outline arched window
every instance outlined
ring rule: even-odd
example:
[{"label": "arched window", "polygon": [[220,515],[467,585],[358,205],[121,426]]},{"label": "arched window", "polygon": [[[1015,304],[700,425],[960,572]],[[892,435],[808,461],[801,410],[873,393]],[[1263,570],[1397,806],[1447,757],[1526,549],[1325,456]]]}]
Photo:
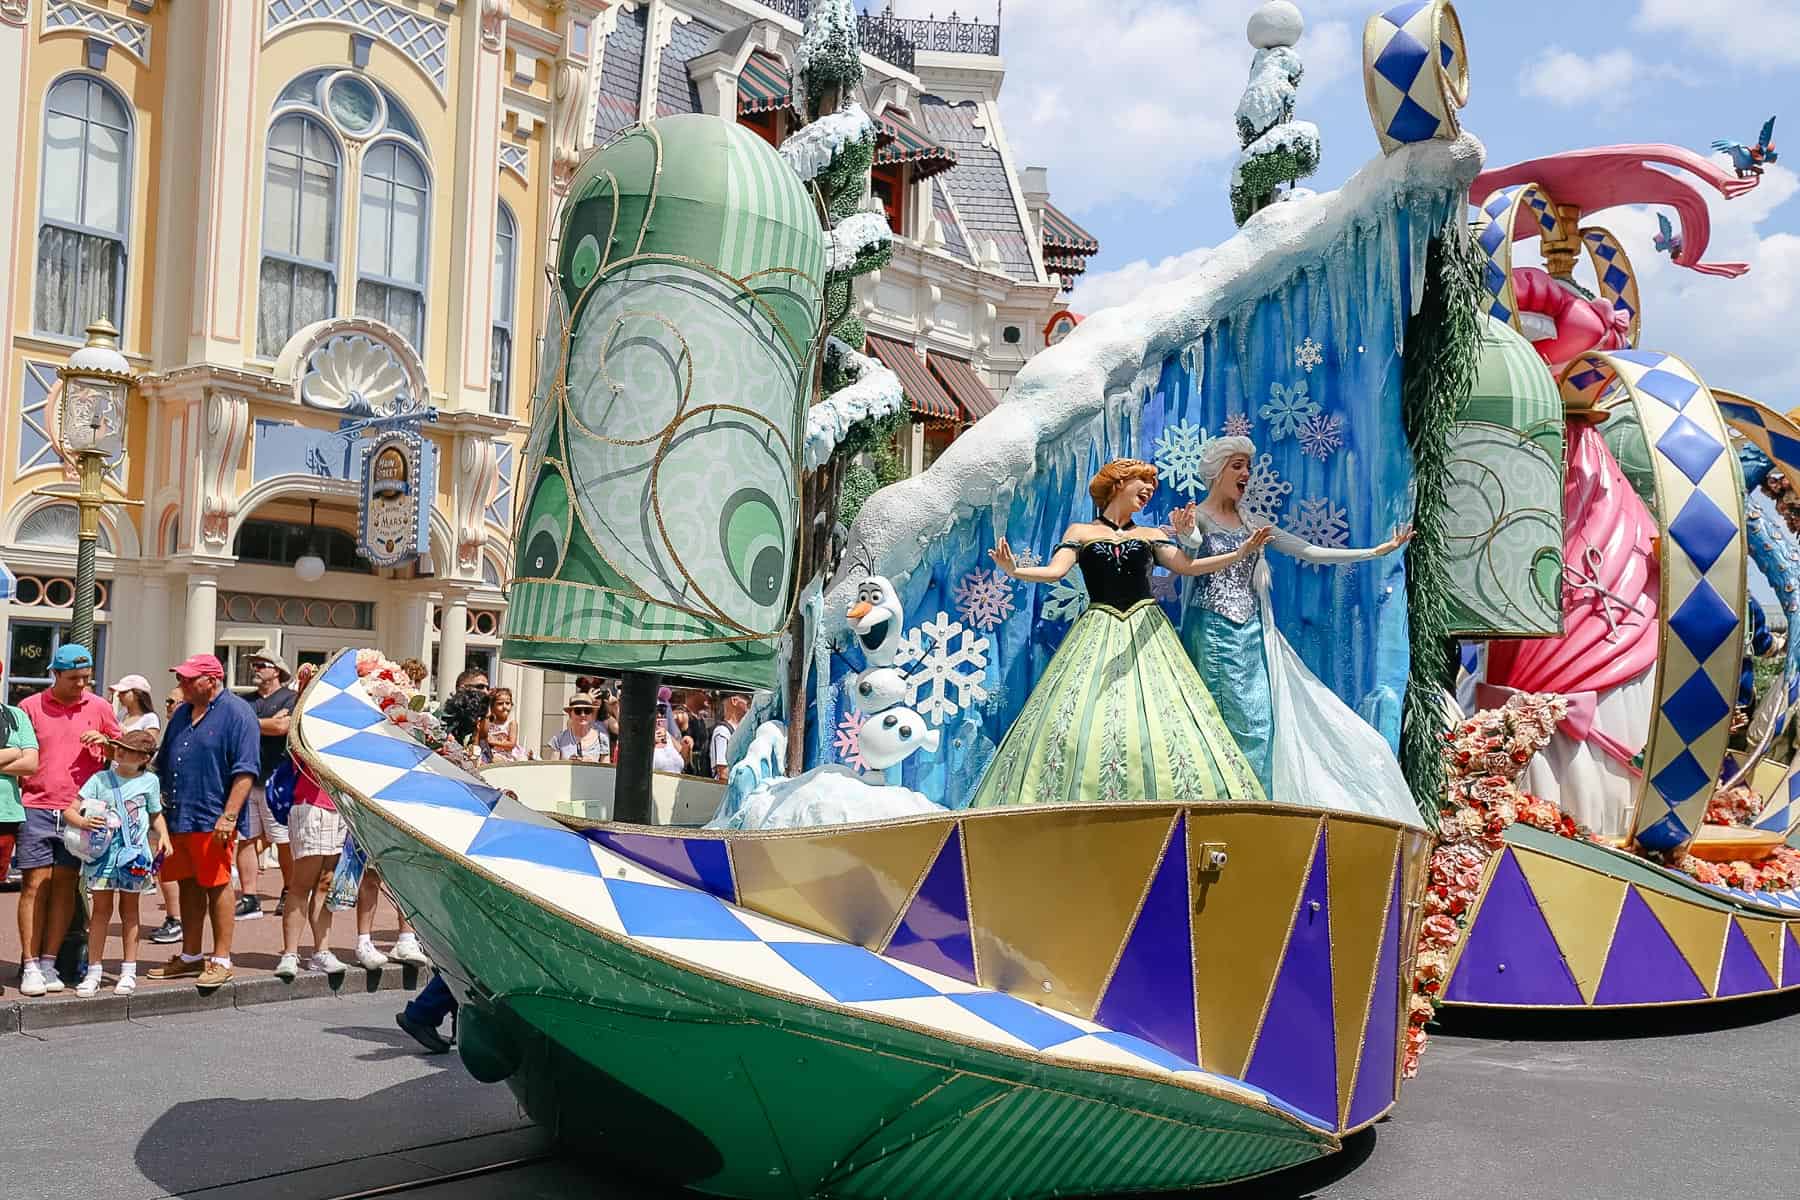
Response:
[{"label": "arched window", "polygon": [[516,283],[517,223],[504,202],[498,209],[495,239],[495,256],[493,280],[490,400],[490,411],[499,414],[510,414],[514,315]]},{"label": "arched window", "polygon": [[86,326],[103,315],[122,329],[122,304],[129,216],[132,133],[129,108],[113,87],[89,75],[71,75],[54,84],[46,97],[40,222],[35,286],[34,327],[39,333],[74,338],[83,338]]},{"label": "arched window", "polygon": [[383,321],[397,330],[417,350],[423,353],[429,190],[425,168],[418,156],[399,142],[387,141],[375,145],[364,155],[358,225],[358,274],[355,310],[358,315]]},{"label": "arched window", "polygon": [[293,334],[307,325],[336,313],[336,269],[340,154],[335,140],[321,123],[307,115],[291,113],[279,117],[270,128],[266,161],[262,227],[263,253],[259,280],[258,353],[265,358],[276,358]]}]

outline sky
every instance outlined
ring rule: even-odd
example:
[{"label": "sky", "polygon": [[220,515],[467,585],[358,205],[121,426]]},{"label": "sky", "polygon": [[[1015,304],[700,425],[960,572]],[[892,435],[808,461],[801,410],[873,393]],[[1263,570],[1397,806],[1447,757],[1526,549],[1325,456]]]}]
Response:
[{"label": "sky", "polygon": [[[1103,246],[1072,298],[1075,310],[1087,313],[1131,297],[1152,281],[1181,277],[1204,251],[1233,235],[1226,180],[1238,147],[1232,117],[1253,56],[1243,28],[1260,0],[1009,0],[1003,16],[1002,49],[1008,71],[1000,102],[1002,124],[1020,166],[1047,166],[1054,201],[1095,235]],[[1466,0],[1458,6],[1470,58],[1471,96],[1461,121],[1485,143],[1490,167],[1570,149],[1634,142],[1664,142],[1704,152],[1715,138],[1751,143],[1783,99],[1800,96],[1800,0],[1568,0],[1550,7],[1571,18],[1565,23],[1533,19],[1528,6],[1491,0]],[[1653,211],[1618,209],[1589,219],[1620,235],[1638,271],[1645,309],[1643,345],[1684,357],[1712,384],[1747,394],[1783,411],[1800,406],[1800,377],[1789,377],[1790,314],[1800,308],[1800,179],[1786,164],[1771,167],[1758,190],[1729,203],[1713,194],[1713,236],[1707,260],[1750,262],[1753,271],[1738,280],[1715,279],[1674,267],[1652,249]],[[1333,189],[1380,151],[1366,111],[1361,74],[1361,28],[1382,0],[1297,0],[1308,25],[1297,49],[1307,65],[1296,116],[1319,124],[1325,148],[1321,169],[1306,186]],[[946,0],[893,0],[896,13],[915,17],[951,7]],[[1800,169],[1800,104],[1776,130],[1794,140],[1793,166]],[[992,20],[996,0],[961,0],[962,15]]]}]

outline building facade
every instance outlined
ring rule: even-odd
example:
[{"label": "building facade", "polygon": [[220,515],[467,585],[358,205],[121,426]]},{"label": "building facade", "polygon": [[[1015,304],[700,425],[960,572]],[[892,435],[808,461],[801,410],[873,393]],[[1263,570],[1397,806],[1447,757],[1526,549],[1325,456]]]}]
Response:
[{"label": "building facade", "polygon": [[[512,553],[513,494],[544,321],[551,221],[580,155],[636,120],[696,110],[746,122],[776,143],[794,127],[788,75],[806,7],[797,0],[0,0],[0,159],[18,165],[0,196],[0,328],[7,336],[0,372],[0,556],[17,577],[0,604],[5,690],[10,699],[40,687],[72,613],[76,508],[56,490],[74,477],[57,448],[58,373],[96,318],[111,320],[135,372],[125,453],[107,467],[96,652],[104,679],[139,671],[155,681],[186,654],[217,651],[243,687],[253,651],[274,650],[296,665],[353,645],[432,663],[435,683],[474,663],[517,691],[524,731],[555,727],[565,684],[495,661]],[[897,235],[893,264],[860,283],[871,348],[903,373],[917,420],[905,448],[915,469],[987,409],[1037,348],[1092,240],[1051,207],[1041,173],[1016,169],[996,107],[1003,74],[996,27],[865,17],[868,107],[883,138],[870,203],[885,206]],[[416,478],[428,537],[423,555],[396,569],[374,569],[358,553],[360,422],[397,407],[429,407]],[[302,579],[300,558],[323,559],[323,575]]]}]

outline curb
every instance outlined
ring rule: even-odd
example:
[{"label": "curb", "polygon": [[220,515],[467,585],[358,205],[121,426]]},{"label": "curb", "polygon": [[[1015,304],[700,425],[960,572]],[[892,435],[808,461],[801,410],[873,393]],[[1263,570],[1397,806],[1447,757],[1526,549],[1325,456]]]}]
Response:
[{"label": "curb", "polygon": [[423,983],[427,973],[414,965],[368,971],[355,967],[335,978],[310,972],[289,983],[271,976],[237,981],[204,993],[193,987],[163,987],[141,990],[126,998],[105,994],[91,998],[61,997],[54,999],[0,1002],[0,1036],[10,1033],[33,1033],[82,1025],[247,1007],[334,996],[368,994],[383,991],[414,991]]}]

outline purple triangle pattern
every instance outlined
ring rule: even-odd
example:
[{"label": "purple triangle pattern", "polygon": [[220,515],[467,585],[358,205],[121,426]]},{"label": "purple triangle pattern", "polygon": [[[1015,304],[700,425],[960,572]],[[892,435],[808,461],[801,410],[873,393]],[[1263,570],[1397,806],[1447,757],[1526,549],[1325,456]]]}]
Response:
[{"label": "purple triangle pattern", "polygon": [[1737,920],[1731,918],[1728,922],[1728,930],[1716,995],[1721,997],[1773,991],[1774,984],[1748,940]]},{"label": "purple triangle pattern", "polygon": [[1599,1005],[1622,1005],[1708,999],[1704,986],[1634,886],[1628,889],[1594,1004]]},{"label": "purple triangle pattern", "polygon": [[1796,936],[1796,926],[1789,924],[1783,944],[1782,978],[1781,983],[1785,988],[1800,985],[1800,936]]},{"label": "purple triangle pattern", "polygon": [[1480,1004],[1581,1007],[1584,1000],[1510,847],[1502,851],[1446,993],[1448,1001]]},{"label": "purple triangle pattern", "polygon": [[737,901],[727,845],[723,839],[691,839],[650,834],[621,833],[608,830],[589,830],[588,836],[622,856],[651,870],[732,903]]},{"label": "purple triangle pattern", "polygon": [[1400,994],[1399,974],[1400,940],[1400,872],[1397,861],[1394,884],[1379,956],[1373,994],[1364,1032],[1360,1060],[1348,1115],[1348,1127],[1355,1127],[1375,1118],[1394,1101],[1399,1050]]},{"label": "purple triangle pattern", "polygon": [[1171,839],[1153,879],[1094,1019],[1112,1030],[1138,1036],[1192,1063],[1199,1063],[1197,1038],[1191,926],[1189,916],[1186,813],[1177,814]]},{"label": "purple triangle pattern", "polygon": [[1325,838],[1321,829],[1296,916],[1245,1078],[1333,1129],[1337,1107],[1335,1030],[1330,942],[1330,919]]},{"label": "purple triangle pattern", "polygon": [[884,953],[889,956],[972,984],[976,982],[961,840],[961,824],[954,826],[898,925]]}]

